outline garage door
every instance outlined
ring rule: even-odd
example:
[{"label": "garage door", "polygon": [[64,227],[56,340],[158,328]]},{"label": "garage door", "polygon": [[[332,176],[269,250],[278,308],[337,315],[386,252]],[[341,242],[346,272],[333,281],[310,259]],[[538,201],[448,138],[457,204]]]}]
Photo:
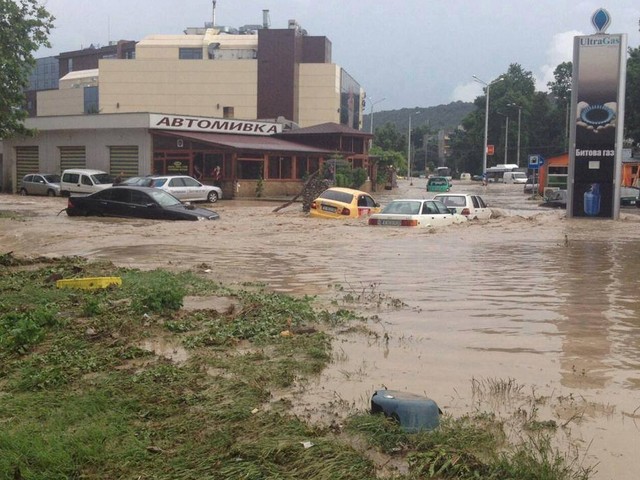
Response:
[{"label": "garage door", "polygon": [[16,160],[17,182],[19,183],[20,181],[25,175],[39,172],[39,150],[38,146],[23,146],[19,147],[16,147]]},{"label": "garage door", "polygon": [[86,150],[84,146],[76,146],[72,147],[59,147],[60,151],[60,165],[61,171],[68,169],[82,169],[86,168]]},{"label": "garage door", "polygon": [[139,169],[138,146],[110,146],[110,174],[114,176],[120,175],[122,173],[124,177],[138,176]]}]

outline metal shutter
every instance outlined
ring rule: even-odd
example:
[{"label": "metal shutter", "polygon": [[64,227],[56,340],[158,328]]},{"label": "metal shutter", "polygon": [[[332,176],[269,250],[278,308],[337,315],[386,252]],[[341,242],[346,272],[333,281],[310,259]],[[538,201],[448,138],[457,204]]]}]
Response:
[{"label": "metal shutter", "polygon": [[139,172],[138,146],[110,146],[110,174],[115,176],[120,174],[122,172],[125,177],[137,176]]},{"label": "metal shutter", "polygon": [[86,168],[86,151],[84,146],[78,146],[74,147],[59,147],[60,151],[60,165],[61,171],[68,169],[82,169]]},{"label": "metal shutter", "polygon": [[25,175],[39,172],[39,150],[38,146],[24,146],[20,147],[16,147],[16,160],[17,182],[19,183],[20,181]]}]

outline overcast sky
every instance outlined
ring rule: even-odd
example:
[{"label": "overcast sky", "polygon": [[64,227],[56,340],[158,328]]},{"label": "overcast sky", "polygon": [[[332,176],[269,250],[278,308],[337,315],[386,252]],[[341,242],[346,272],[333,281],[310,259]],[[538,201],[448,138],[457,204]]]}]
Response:
[{"label": "overcast sky", "polygon": [[[287,28],[289,19],[294,19],[312,36],[327,36],[332,44],[332,61],[340,65],[363,86],[368,96],[367,114],[375,101],[375,111],[441,105],[457,100],[470,101],[482,93],[482,85],[472,80],[473,74],[487,82],[506,72],[510,64],[517,63],[535,76],[539,90],[544,90],[557,64],[572,59],[573,36],[594,33],[590,16],[600,7],[607,9],[613,19],[607,33],[627,33],[629,47],[639,47],[640,0],[583,1],[577,0],[330,0],[217,0],[215,15],[216,25],[235,27],[250,24],[262,24],[263,10],[269,10],[271,28]],[[40,57],[123,39],[139,40],[150,34],[182,34],[186,27],[200,27],[212,19],[212,0],[40,0],[57,19],[50,40],[53,47],[36,53]]]}]

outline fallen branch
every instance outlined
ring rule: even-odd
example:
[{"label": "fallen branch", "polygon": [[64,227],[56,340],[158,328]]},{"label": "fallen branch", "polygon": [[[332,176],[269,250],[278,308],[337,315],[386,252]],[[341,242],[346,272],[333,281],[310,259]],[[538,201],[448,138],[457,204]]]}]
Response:
[{"label": "fallen branch", "polygon": [[273,210],[274,213],[291,205],[292,204],[304,193],[305,189],[309,183],[319,172],[319,170],[317,170],[309,176],[299,193],[289,201]]}]

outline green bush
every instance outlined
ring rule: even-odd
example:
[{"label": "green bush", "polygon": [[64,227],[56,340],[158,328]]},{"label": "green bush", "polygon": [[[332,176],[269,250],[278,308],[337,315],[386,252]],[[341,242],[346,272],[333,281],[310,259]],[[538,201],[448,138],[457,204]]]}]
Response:
[{"label": "green bush", "polygon": [[0,348],[15,353],[25,354],[30,347],[36,345],[41,342],[46,333],[46,327],[50,326],[55,324],[55,314],[51,311],[42,307],[32,311],[16,312],[12,312],[5,314],[0,317]]},{"label": "green bush", "polygon": [[166,272],[157,271],[146,280],[148,281],[138,287],[132,303],[135,310],[142,313],[151,312],[160,312],[164,310],[177,310],[181,308],[183,304],[183,299],[186,293],[185,289],[170,273]]}]

